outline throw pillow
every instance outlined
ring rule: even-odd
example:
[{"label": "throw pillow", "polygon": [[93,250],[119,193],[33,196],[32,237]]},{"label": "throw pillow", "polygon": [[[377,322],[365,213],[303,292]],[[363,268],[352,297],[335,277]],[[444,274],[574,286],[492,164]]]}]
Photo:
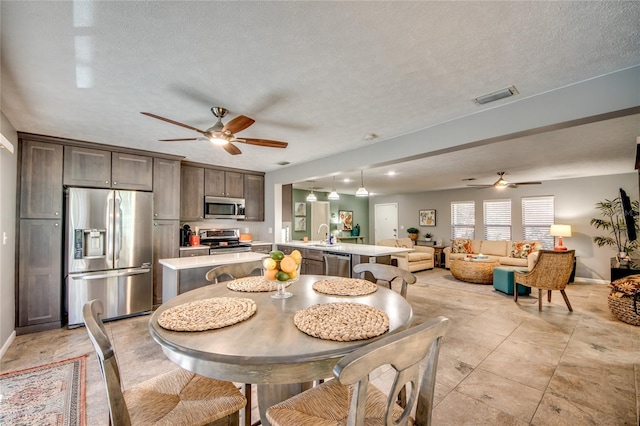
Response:
[{"label": "throw pillow", "polygon": [[512,241],[512,247],[511,252],[509,257],[516,258],[527,258],[529,254],[540,249],[540,244],[536,241]]},{"label": "throw pillow", "polygon": [[460,238],[452,240],[452,253],[473,253],[472,244],[471,240],[469,239]]}]

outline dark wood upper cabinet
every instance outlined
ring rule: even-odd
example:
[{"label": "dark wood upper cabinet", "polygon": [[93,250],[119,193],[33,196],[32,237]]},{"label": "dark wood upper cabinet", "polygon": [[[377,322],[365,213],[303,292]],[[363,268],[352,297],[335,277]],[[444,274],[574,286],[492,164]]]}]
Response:
[{"label": "dark wood upper cabinet", "polygon": [[153,161],[152,157],[88,148],[75,146],[64,146],[64,184],[73,186],[107,188],[137,190],[146,190],[151,191],[153,187]]},{"label": "dark wood upper cabinet", "polygon": [[62,173],[63,157],[63,146],[59,145],[27,140],[23,140],[21,147],[22,158],[21,163],[20,183],[21,187],[20,194],[20,218],[62,219],[63,211]]},{"label": "dark wood upper cabinet", "polygon": [[155,158],[153,165],[154,169],[153,173],[154,199],[154,219],[180,219],[180,190],[181,166],[180,161]]},{"label": "dark wood upper cabinet", "polygon": [[212,169],[207,168],[205,171],[205,195],[212,196],[220,196],[225,197],[240,198],[244,197],[244,173]]},{"label": "dark wood upper cabinet", "polygon": [[141,190],[151,191],[153,188],[153,157],[113,152],[111,159],[111,167],[112,187],[116,189]]},{"label": "dark wood upper cabinet", "polygon": [[244,174],[244,185],[245,193],[244,191],[245,205],[245,221],[264,221],[264,176],[262,175]]},{"label": "dark wood upper cabinet", "polygon": [[180,181],[181,191],[180,218],[183,220],[204,219],[204,181],[205,169],[201,167],[183,166],[181,168],[181,177]]}]

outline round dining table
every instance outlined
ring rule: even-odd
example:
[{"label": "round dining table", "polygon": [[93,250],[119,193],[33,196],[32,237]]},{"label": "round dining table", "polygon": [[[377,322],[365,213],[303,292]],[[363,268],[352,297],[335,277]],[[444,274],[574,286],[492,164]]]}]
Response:
[{"label": "round dining table", "polygon": [[[286,289],[293,295],[285,299],[275,299],[270,296],[275,292],[241,292],[229,290],[225,282],[209,285],[179,295],[163,304],[154,312],[149,321],[150,334],[170,360],[184,369],[208,377],[240,383],[256,384],[258,401],[262,424],[268,425],[265,414],[267,408],[305,389],[308,383],[321,379],[332,377],[332,369],[341,358],[355,349],[372,342],[378,338],[343,342],[315,338],[300,331],[293,322],[295,313],[310,306],[335,302],[362,303],[382,310],[389,316],[389,330],[380,337],[406,329],[410,326],[413,314],[411,306],[399,293],[381,286],[373,293],[362,296],[335,296],[317,292],[311,287],[316,281],[337,277],[302,275]],[[171,331],[161,327],[158,323],[159,316],[167,309],[190,302],[216,297],[235,297],[252,299],[257,305],[256,313],[249,318],[233,325],[213,330],[193,332]]]}]

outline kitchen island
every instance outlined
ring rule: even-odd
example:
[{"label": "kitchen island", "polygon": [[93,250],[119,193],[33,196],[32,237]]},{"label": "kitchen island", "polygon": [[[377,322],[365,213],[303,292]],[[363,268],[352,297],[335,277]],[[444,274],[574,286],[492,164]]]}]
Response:
[{"label": "kitchen island", "polygon": [[175,258],[165,259],[160,259],[159,262],[163,267],[162,297],[163,303],[180,294],[203,286],[209,284],[205,278],[205,274],[214,267],[228,264],[248,262],[262,259],[268,256],[267,254],[254,252],[243,252],[239,253],[230,253],[214,255]]}]

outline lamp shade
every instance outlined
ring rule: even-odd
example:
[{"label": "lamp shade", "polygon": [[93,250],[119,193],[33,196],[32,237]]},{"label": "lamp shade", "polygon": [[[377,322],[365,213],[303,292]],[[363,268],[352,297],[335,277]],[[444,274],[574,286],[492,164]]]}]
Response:
[{"label": "lamp shade", "polygon": [[554,224],[550,227],[550,236],[566,237],[570,237],[572,234],[570,225]]}]

